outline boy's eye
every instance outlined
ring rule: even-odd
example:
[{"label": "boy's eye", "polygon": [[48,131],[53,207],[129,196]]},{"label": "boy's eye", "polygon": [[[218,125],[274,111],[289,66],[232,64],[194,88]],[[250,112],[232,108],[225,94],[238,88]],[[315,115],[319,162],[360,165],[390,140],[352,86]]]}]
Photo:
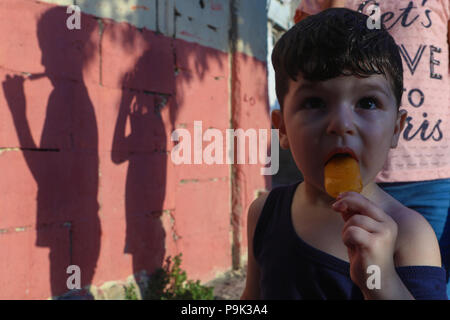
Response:
[{"label": "boy's eye", "polygon": [[303,102],[302,107],[306,109],[314,109],[323,108],[325,107],[325,103],[322,99],[318,98],[308,98]]},{"label": "boy's eye", "polygon": [[360,108],[369,110],[376,109],[378,105],[377,101],[375,98],[371,98],[367,97],[369,98],[364,98],[358,101],[357,106],[358,107]]}]

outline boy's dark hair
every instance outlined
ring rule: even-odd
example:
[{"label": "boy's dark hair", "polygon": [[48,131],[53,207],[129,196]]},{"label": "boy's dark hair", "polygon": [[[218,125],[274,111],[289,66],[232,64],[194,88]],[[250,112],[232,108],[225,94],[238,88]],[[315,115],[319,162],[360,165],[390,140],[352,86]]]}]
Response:
[{"label": "boy's dark hair", "polygon": [[299,71],[307,81],[324,81],[342,75],[355,75],[365,77],[375,74],[384,74],[390,84],[396,99],[398,110],[403,92],[403,71],[402,62],[399,50],[393,38],[383,26],[379,29],[371,29],[367,28],[368,16],[345,8],[330,8],[315,15],[309,16],[287,31],[276,44],[272,54],[272,62],[275,70],[276,94],[282,110],[283,110],[284,98],[288,91],[288,77],[296,82]]}]

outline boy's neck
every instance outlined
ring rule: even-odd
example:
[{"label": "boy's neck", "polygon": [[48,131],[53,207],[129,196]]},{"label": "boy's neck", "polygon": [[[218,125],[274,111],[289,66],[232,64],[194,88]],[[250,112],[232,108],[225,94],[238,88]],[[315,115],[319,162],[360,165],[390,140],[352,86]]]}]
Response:
[{"label": "boy's neck", "polygon": [[302,206],[322,208],[331,208],[331,204],[335,201],[326,194],[322,192],[314,186],[305,181],[300,184],[298,192],[299,194],[299,202]]}]

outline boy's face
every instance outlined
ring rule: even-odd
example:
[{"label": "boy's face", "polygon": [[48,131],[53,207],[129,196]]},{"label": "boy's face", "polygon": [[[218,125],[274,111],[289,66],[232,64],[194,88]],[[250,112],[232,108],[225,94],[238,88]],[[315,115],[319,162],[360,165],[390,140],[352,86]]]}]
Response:
[{"label": "boy's face", "polygon": [[284,100],[283,113],[278,110],[272,111],[272,120],[275,127],[279,129],[281,148],[290,149],[297,166],[301,171],[306,181],[325,193],[324,184],[324,169],[327,157],[335,148],[346,147],[352,149],[359,162],[362,177],[364,186],[373,181],[378,173],[382,168],[390,148],[395,148],[404,125],[406,116],[406,110],[397,111],[396,100],[384,75],[373,75],[366,78],[354,76],[340,76],[326,81],[314,82],[305,81],[300,75],[297,82],[290,80],[288,92]]}]

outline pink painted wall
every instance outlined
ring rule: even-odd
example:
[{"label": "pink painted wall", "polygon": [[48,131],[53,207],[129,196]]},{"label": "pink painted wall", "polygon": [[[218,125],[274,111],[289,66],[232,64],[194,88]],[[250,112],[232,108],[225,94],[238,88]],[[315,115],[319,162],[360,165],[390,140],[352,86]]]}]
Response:
[{"label": "pink painted wall", "polygon": [[[270,178],[259,175],[260,165],[235,165],[238,175],[232,178],[229,165],[174,165],[169,154],[174,146],[169,136],[177,128],[186,128],[193,134],[194,121],[202,120],[204,130],[210,127],[220,129],[224,136],[231,117],[236,128],[270,128],[267,94],[266,63],[240,52],[234,55],[234,92],[230,92],[229,79],[231,75],[228,53],[196,44],[160,35],[146,29],[141,31],[130,25],[105,19],[100,24],[95,17],[82,14],[82,30],[68,30],[65,26],[67,15],[64,8],[29,0],[1,0],[0,5],[0,78],[2,84],[0,99],[0,284],[0,299],[41,299],[66,293],[67,265],[80,265],[82,286],[91,284],[99,286],[108,281],[122,280],[142,270],[152,271],[161,265],[166,257],[183,253],[183,266],[190,278],[207,281],[232,267],[232,246],[244,257],[247,249],[246,214],[256,189],[270,188]],[[32,81],[25,73],[46,75]],[[233,115],[228,114],[231,100]]]}]

